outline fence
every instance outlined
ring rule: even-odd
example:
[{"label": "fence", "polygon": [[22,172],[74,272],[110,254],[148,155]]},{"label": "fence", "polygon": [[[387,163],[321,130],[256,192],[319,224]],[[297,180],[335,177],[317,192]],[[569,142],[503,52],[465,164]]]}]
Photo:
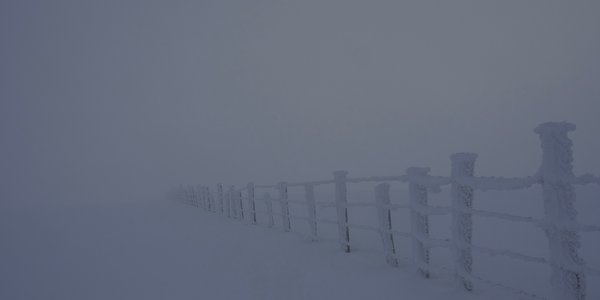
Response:
[{"label": "fence", "polygon": [[[370,230],[380,235],[386,261],[393,266],[398,266],[394,237],[401,236],[412,240],[412,261],[423,277],[428,278],[432,272],[451,272],[466,290],[472,290],[475,284],[493,285],[524,297],[539,299],[543,297],[521,289],[510,287],[476,275],[472,272],[473,252],[497,256],[503,256],[517,260],[548,265],[551,269],[551,293],[554,298],[564,300],[586,300],[586,276],[600,276],[600,270],[586,266],[579,254],[579,232],[600,232],[600,225],[579,225],[576,218],[574,185],[600,184],[600,177],[592,175],[575,176],[572,171],[572,143],[567,134],[576,127],[568,123],[543,123],[534,130],[540,137],[543,155],[541,167],[534,176],[521,178],[475,177],[474,172],[477,155],[470,153],[458,153],[451,156],[451,176],[430,176],[428,168],[408,168],[405,175],[393,176],[351,178],[346,171],[334,171],[332,179],[316,181],[289,183],[283,182],[271,185],[257,185],[250,183],[245,187],[236,189],[233,185],[225,193],[221,184],[217,185],[215,195],[205,186],[180,187],[176,192],[179,199],[191,205],[232,218],[249,220],[251,224],[257,224],[257,214],[265,214],[267,227],[274,227],[276,217],[281,219],[281,225],[284,231],[292,231],[290,219],[306,221],[309,229],[309,237],[316,240],[318,223],[337,225],[338,241],[344,252],[351,252],[351,229]],[[472,216],[501,219],[505,221],[526,223],[543,229],[549,245],[549,257],[539,257],[508,250],[494,249],[472,244],[473,226]],[[535,185],[541,185],[544,211],[544,218],[527,217],[504,213],[475,209],[473,205],[475,191],[504,190],[516,190],[528,188]],[[373,203],[348,201],[347,185],[356,183],[376,183]],[[447,239],[434,238],[430,236],[429,219],[433,215],[451,215],[451,237]],[[374,208],[379,226],[370,226],[350,223],[348,209],[353,207]],[[435,267],[430,264],[430,249],[436,247],[451,248],[453,260],[453,269]],[[392,204],[390,200],[390,182],[408,183],[408,204]],[[410,231],[400,231],[392,228],[391,211],[406,209],[410,211]],[[451,206],[434,206],[428,204],[428,193],[439,191],[441,187],[450,187]],[[333,184],[335,202],[316,202],[314,187]],[[317,215],[317,207],[335,209],[336,220],[321,219]],[[305,201],[288,200],[288,188],[303,188]],[[307,218],[290,214],[289,203],[306,206]],[[260,211],[256,209],[256,200],[263,201],[267,210]],[[281,213],[273,211],[273,201],[280,203]],[[267,190],[264,196],[256,198],[255,190]],[[276,192],[275,200],[268,191]]]}]

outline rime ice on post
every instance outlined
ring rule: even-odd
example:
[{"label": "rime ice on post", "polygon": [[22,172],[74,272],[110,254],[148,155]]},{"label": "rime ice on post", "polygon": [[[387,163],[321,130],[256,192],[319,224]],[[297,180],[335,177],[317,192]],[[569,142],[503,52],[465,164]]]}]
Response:
[{"label": "rime ice on post", "polygon": [[389,207],[390,203],[390,194],[389,196],[390,186],[388,183],[377,184],[375,188],[375,197],[379,227],[380,234],[382,238],[384,253],[388,264],[395,267],[398,266],[398,262],[396,258],[394,241],[393,239],[391,217],[391,211]]},{"label": "rime ice on post", "polygon": [[216,213],[217,211],[217,203],[216,199],[214,195],[211,191],[210,187],[206,186],[208,187],[206,187],[209,200],[211,202],[212,212]]},{"label": "rime ice on post", "polygon": [[210,192],[210,188],[207,186],[204,187],[204,192],[206,199],[206,200],[209,204],[210,207],[209,212],[216,212],[214,205],[213,198]]},{"label": "rime ice on post", "polygon": [[237,218],[236,208],[235,197],[235,186],[231,185],[229,189],[229,197],[228,204],[229,216],[232,218]]},{"label": "rime ice on post", "polygon": [[196,200],[195,200],[202,209],[206,210],[206,204],[203,197],[202,196],[202,189],[203,189],[202,185],[198,184],[194,189],[193,187],[193,192],[195,196],[194,196]]},{"label": "rime ice on post", "polygon": [[198,185],[198,188],[194,190],[195,198],[195,203],[196,203],[199,208],[203,202],[204,203],[206,200],[206,198],[204,192],[204,186],[200,185]]},{"label": "rime ice on post", "polygon": [[269,193],[265,193],[264,195],[264,199],[267,211],[267,226],[270,228],[274,226],[274,220],[273,213],[272,202],[271,197]]},{"label": "rime ice on post", "polygon": [[238,218],[242,220],[244,219],[244,212],[242,196],[242,192],[240,191],[239,190],[236,194],[237,198],[236,200],[237,200],[239,208],[239,211]]},{"label": "rime ice on post", "polygon": [[574,207],[575,192],[569,180],[574,177],[572,170],[573,155],[572,150],[572,142],[567,135],[570,131],[575,131],[575,125],[568,123],[558,123],[550,122],[539,125],[535,130],[540,138],[543,155],[539,173],[542,182],[545,217],[547,222],[545,230],[550,245],[550,262],[552,266],[551,284],[554,290],[553,294],[555,299],[568,300],[585,300],[586,286],[585,275],[583,271],[584,261],[578,256],[578,249],[580,245],[578,233],[574,230],[562,227],[561,224],[575,223],[577,213]]},{"label": "rime ice on post", "polygon": [[189,188],[189,186],[185,186],[183,192],[184,192],[184,196],[185,202],[186,204],[190,205],[192,204],[192,200]]},{"label": "rime ice on post", "polygon": [[186,185],[185,192],[186,204],[191,205],[193,205],[193,190],[189,187],[192,187],[188,185],[187,187]]},{"label": "rime ice on post", "polygon": [[208,200],[211,204],[212,212],[217,213],[216,200],[209,186],[206,187],[207,198]]},{"label": "rime ice on post", "polygon": [[205,197],[204,196],[204,188],[202,185],[198,185],[196,191],[197,199],[198,203],[202,206],[204,210],[208,210],[208,202],[207,202]]},{"label": "rime ice on post", "polygon": [[249,205],[251,221],[252,225],[257,223],[256,211],[255,200],[255,192],[254,183],[248,183],[247,188],[248,201]]},{"label": "rime ice on post", "polygon": [[281,182],[276,187],[279,193],[279,201],[281,206],[282,212],[282,224],[283,228],[286,232],[291,230],[291,226],[289,212],[288,194],[287,187],[287,183],[285,182]]},{"label": "rime ice on post", "polygon": [[235,219],[239,218],[239,215],[237,199],[237,193],[234,186],[232,186],[231,190],[230,188],[231,206],[231,214],[233,219]]},{"label": "rime ice on post", "polygon": [[211,205],[210,200],[208,196],[207,190],[205,186],[201,186],[200,190],[199,191],[201,201],[206,204],[206,211],[210,212],[211,210]]},{"label": "rime ice on post", "polygon": [[198,202],[198,196],[192,185],[189,186],[190,194],[190,204],[194,206],[197,206]]},{"label": "rime ice on post", "polygon": [[207,203],[206,200],[204,186],[200,185],[199,184],[197,191],[196,189],[197,201],[200,205],[200,203]]},{"label": "rime ice on post", "polygon": [[231,196],[229,191],[227,192],[226,192],[224,196],[225,204],[225,213],[227,218],[230,218],[231,216]]},{"label": "rime ice on post", "polygon": [[223,189],[222,184],[219,183],[217,186],[217,190],[218,204],[218,210],[221,215],[225,214],[224,213],[223,193]]},{"label": "rime ice on post", "polygon": [[[473,188],[457,183],[455,180],[451,187],[452,209],[453,207],[452,220],[452,233],[454,245],[454,253],[455,267],[459,280],[466,290],[472,291],[473,287],[472,283],[468,278],[472,271],[472,263],[473,261],[471,248],[472,232],[472,215],[464,210],[472,209],[472,204],[474,193]],[[452,167],[451,174],[452,178],[474,177],[474,164],[478,155],[471,153],[456,153],[451,156]]]},{"label": "rime ice on post", "polygon": [[430,256],[429,249],[417,237],[428,238],[429,236],[429,220],[428,216],[419,212],[418,207],[426,207],[428,204],[428,194],[427,187],[418,184],[410,180],[411,177],[422,176],[426,176],[430,170],[429,168],[421,168],[411,167],[413,168],[408,168],[406,172],[409,177],[409,197],[411,208],[411,224],[412,238],[413,258],[419,268],[420,272],[425,278],[429,278],[429,270],[419,267],[428,265]]},{"label": "rime ice on post", "polygon": [[210,211],[210,204],[206,193],[206,189],[204,186],[200,185],[199,184],[197,190],[198,198],[199,205],[201,205],[205,211]]},{"label": "rime ice on post", "polygon": [[338,229],[341,247],[344,252],[349,253],[350,251],[350,239],[348,223],[347,198],[347,190],[346,183],[348,171],[337,171],[334,172],[335,190],[335,197],[336,209],[338,221]]},{"label": "rime ice on post", "polygon": [[308,222],[310,230],[310,234],[313,240],[317,240],[317,232],[316,209],[316,204],[314,192],[314,186],[311,184],[304,184],[305,193],[305,197],[307,204]]}]

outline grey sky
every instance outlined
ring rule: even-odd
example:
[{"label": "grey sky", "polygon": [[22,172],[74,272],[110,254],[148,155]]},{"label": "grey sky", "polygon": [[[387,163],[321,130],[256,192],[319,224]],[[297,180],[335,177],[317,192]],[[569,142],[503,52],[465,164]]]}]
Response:
[{"label": "grey sky", "polygon": [[335,169],[349,170],[351,175],[378,175],[401,174],[408,166],[430,166],[437,175],[449,173],[449,154],[460,151],[478,152],[477,174],[519,176],[534,174],[540,161],[539,143],[532,129],[541,122],[568,120],[579,126],[574,135],[576,173],[600,173],[600,54],[600,1],[233,1],[0,1],[0,172],[3,198],[49,197],[100,199],[124,192],[131,196],[153,195],[177,183],[271,183],[281,180],[327,179]]}]

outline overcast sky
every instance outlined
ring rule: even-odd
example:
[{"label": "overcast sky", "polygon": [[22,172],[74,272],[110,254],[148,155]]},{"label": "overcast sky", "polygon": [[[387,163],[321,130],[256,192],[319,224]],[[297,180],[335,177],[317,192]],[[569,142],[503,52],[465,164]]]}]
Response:
[{"label": "overcast sky", "polygon": [[157,0],[51,1],[1,0],[0,5],[0,173],[2,200],[33,198],[81,198],[102,200],[112,196],[139,197],[163,192],[170,186],[182,183],[268,183],[331,178],[331,171],[343,169],[356,176],[403,174],[408,166],[429,166],[435,175],[449,174],[449,154],[463,151],[478,152],[477,175],[532,176],[540,162],[539,142],[532,128],[545,121],[572,121],[579,128],[573,133],[576,173],[600,173],[600,1],[433,1],[267,0],[203,1]]}]

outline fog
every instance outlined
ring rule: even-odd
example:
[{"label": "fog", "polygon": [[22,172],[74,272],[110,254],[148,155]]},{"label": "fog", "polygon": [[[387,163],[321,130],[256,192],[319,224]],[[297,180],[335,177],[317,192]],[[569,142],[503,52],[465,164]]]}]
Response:
[{"label": "fog", "polygon": [[476,174],[499,176],[532,176],[541,161],[540,143],[532,128],[545,121],[570,121],[579,127],[571,136],[575,144],[575,172],[600,174],[600,54],[600,2],[596,1],[270,1],[126,1],[39,1],[5,0],[0,2],[0,173],[2,202],[25,201],[142,199],[163,194],[170,187],[181,183],[236,184],[329,179],[333,170],[346,170],[355,176],[400,175],[410,166],[431,166],[433,174],[449,174],[449,154],[465,151],[479,153]]}]

